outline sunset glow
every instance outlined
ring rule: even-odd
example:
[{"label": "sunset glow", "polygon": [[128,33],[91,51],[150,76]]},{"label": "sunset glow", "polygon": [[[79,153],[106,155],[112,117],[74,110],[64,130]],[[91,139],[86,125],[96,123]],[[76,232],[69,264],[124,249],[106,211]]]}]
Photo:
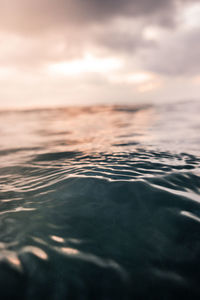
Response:
[{"label": "sunset glow", "polygon": [[94,56],[87,54],[83,59],[79,60],[75,60],[67,62],[61,62],[54,64],[49,65],[48,68],[48,72],[52,75],[78,76],[79,74],[86,73],[105,73],[119,69],[122,64],[119,59],[109,58],[100,59],[93,57]]}]

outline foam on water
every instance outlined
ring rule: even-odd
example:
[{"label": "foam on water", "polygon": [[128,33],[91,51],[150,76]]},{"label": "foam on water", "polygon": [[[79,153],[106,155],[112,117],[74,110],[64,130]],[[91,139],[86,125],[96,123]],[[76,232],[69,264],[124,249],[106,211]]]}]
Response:
[{"label": "foam on water", "polygon": [[24,111],[9,111],[0,113],[0,181],[1,185],[0,198],[0,284],[2,299],[157,299],[194,299],[200,296],[199,280],[200,270],[198,266],[200,246],[200,158],[199,154],[200,142],[199,136],[200,122],[199,116],[200,102],[184,103],[157,106],[122,106],[74,108]]}]

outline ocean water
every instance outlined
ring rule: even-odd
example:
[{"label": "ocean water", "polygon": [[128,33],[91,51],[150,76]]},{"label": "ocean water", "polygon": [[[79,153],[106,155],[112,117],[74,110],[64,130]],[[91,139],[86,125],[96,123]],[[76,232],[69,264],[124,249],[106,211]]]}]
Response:
[{"label": "ocean water", "polygon": [[200,149],[200,102],[182,102],[158,105],[76,107],[22,111],[0,111],[0,299],[59,299],[104,300],[149,299],[200,299],[200,293]]}]

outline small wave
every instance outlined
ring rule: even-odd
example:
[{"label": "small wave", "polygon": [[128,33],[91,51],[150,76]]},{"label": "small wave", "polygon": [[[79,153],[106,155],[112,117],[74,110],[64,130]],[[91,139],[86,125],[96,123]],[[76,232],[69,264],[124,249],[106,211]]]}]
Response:
[{"label": "small wave", "polygon": [[[178,108],[173,111],[167,106],[162,110],[153,106],[135,107],[114,106],[110,107],[96,107],[43,110],[24,112],[1,113],[0,127],[2,135],[0,147],[0,175],[1,181],[0,204],[0,283],[2,299],[126,299],[198,299],[200,294],[198,284],[200,272],[197,267],[200,248],[199,232],[200,228],[200,184],[199,175],[200,160],[196,133],[192,130],[198,127],[193,117],[187,125],[187,141],[175,122]],[[165,119],[173,117],[173,130],[169,129],[169,124]],[[170,140],[168,136],[168,132],[172,132]]]}]

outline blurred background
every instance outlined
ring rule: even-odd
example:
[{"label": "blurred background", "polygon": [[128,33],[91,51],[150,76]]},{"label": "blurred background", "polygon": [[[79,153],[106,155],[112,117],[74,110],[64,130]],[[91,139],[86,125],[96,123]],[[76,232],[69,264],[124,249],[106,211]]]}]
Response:
[{"label": "blurred background", "polygon": [[183,100],[199,99],[200,89],[200,2],[196,0],[100,0],[56,0],[15,0],[11,1],[0,0],[0,108],[40,107],[53,106],[107,104],[131,104],[141,102],[163,102]]}]

